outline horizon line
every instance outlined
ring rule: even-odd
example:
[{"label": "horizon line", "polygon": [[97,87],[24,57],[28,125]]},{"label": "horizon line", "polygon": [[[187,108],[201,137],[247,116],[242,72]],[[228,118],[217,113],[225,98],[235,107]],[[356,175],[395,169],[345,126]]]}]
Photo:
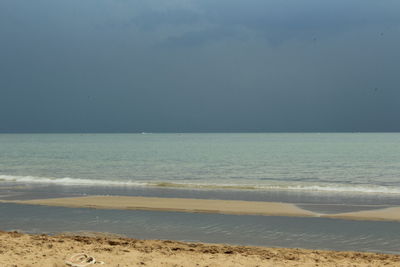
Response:
[{"label": "horizon line", "polygon": [[50,131],[41,131],[33,132],[25,131],[27,132],[21,131],[6,131],[4,132],[0,131],[0,134],[238,134],[242,133],[245,134],[249,134],[266,133],[264,134],[273,133],[280,133],[284,134],[291,133],[295,134],[296,133],[313,133],[317,134],[336,133],[400,133],[400,131],[183,131],[179,132],[169,131],[135,131],[129,132],[131,131],[111,132],[106,131],[90,132],[83,132],[73,131],[69,132],[57,131],[54,132]]}]

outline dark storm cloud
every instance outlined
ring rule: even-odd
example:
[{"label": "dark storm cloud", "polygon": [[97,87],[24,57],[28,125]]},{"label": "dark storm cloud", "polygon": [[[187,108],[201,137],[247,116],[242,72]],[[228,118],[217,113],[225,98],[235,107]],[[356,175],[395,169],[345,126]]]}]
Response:
[{"label": "dark storm cloud", "polygon": [[233,30],[227,27],[213,27],[213,28],[194,31],[186,32],[178,36],[168,37],[163,43],[163,45],[176,46],[189,46],[202,45],[208,42],[212,42],[224,40],[228,38],[232,38],[237,39],[237,33]]},{"label": "dark storm cloud", "polygon": [[[387,9],[387,5],[393,5],[393,8],[400,5],[395,2],[385,5],[375,1],[352,1],[344,4],[344,1],[318,1],[310,0],[281,2],[277,1],[254,0],[249,3],[245,1],[233,1],[223,0],[221,1],[193,1],[193,7],[185,9],[178,5],[177,9],[167,10],[155,10],[149,9],[143,14],[134,18],[130,22],[147,30],[168,25],[192,25],[200,24],[207,25],[207,29],[196,31],[196,29],[182,36],[182,40],[185,44],[188,39],[196,38],[200,44],[200,39],[208,40],[213,39],[219,40],[221,36],[215,32],[223,34],[229,32],[226,36],[231,37],[233,32],[239,37],[243,28],[259,32],[264,37],[274,43],[279,43],[283,41],[298,38],[312,40],[316,38],[339,33],[357,28],[364,28],[369,26],[392,27],[399,24],[398,13]],[[173,40],[179,40],[175,36]]]},{"label": "dark storm cloud", "polygon": [[200,14],[192,10],[178,9],[174,10],[159,11],[151,10],[139,15],[134,17],[135,18],[130,19],[126,25],[135,25],[145,30],[153,30],[158,27],[168,25],[173,25],[171,26],[180,25],[189,25],[197,23],[201,19]]},{"label": "dark storm cloud", "polygon": [[43,0],[38,1],[18,0],[2,0],[0,6],[0,131],[261,131],[400,131],[397,116],[400,111],[399,69],[400,55],[400,2],[392,0],[382,1],[325,1],[303,0],[271,1],[259,0],[243,1],[173,0],[169,1]]}]

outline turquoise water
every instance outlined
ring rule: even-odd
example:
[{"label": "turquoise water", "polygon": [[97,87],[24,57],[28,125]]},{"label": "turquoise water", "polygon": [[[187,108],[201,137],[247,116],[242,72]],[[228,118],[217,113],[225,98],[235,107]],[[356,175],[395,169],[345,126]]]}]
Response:
[{"label": "turquoise water", "polygon": [[0,183],[42,184],[102,186],[146,187],[199,188],[205,189],[282,190],[308,192],[343,192],[365,194],[400,194],[400,134],[393,133],[263,133],[244,134],[0,134]]},{"label": "turquoise water", "polygon": [[[26,199],[52,197],[92,195],[119,195],[276,201],[295,203],[302,208],[321,213],[334,213],[381,208],[400,205],[400,134],[357,133],[351,134],[259,134],[0,134],[0,199]],[[0,230],[19,230],[35,233],[54,233],[66,231],[96,231],[117,233],[138,238],[152,238],[252,245],[371,251],[400,253],[398,222],[345,221],[320,218],[305,218],[184,213],[168,212],[77,209],[20,205],[0,203]]]}]

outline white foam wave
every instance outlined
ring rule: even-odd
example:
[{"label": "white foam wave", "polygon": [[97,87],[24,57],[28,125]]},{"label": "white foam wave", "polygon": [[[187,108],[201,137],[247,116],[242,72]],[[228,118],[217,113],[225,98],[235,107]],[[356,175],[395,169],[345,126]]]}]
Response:
[{"label": "white foam wave", "polygon": [[261,190],[292,191],[315,192],[326,192],[349,193],[367,193],[390,194],[400,194],[400,187],[389,187],[374,185],[357,186],[332,184],[328,185],[290,185],[286,184],[276,185],[250,185],[228,184],[195,184],[177,183],[163,182],[161,183],[153,183],[148,185],[162,187],[194,188],[211,189],[221,189],[254,190]]},{"label": "white foam wave", "polygon": [[288,191],[311,192],[354,193],[396,194],[400,194],[400,188],[375,185],[356,186],[350,185],[328,184],[330,185],[290,185],[286,180],[286,184],[264,185],[226,184],[185,183],[142,181],[136,181],[126,180],[128,181],[114,180],[85,179],[65,177],[63,178],[48,177],[26,176],[0,175],[0,181],[19,183],[38,184],[74,185],[95,186],[129,186],[174,188],[197,189],[205,189],[214,190],[218,189],[233,190],[277,190]]},{"label": "white foam wave", "polygon": [[110,180],[88,179],[72,178],[68,177],[60,178],[47,177],[27,176],[18,176],[4,175],[0,175],[0,181],[12,182],[21,183],[47,184],[71,185],[77,185],[100,186],[144,186],[147,184],[145,183],[129,181],[114,181]]},{"label": "white foam wave", "polygon": [[[303,186],[297,185],[299,186],[287,186],[286,189],[296,191],[319,191],[332,192],[355,193],[372,193],[395,194],[400,194],[400,188],[392,187],[387,187],[375,185],[367,186],[341,186],[335,185],[325,186],[315,185],[307,186]],[[276,189],[283,189],[286,187],[281,187],[277,186]],[[271,187],[272,190],[275,187]]]}]

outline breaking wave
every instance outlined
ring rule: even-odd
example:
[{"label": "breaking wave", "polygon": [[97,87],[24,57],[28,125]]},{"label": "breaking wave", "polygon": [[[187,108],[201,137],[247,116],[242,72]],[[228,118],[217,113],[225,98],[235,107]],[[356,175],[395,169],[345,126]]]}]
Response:
[{"label": "breaking wave", "polygon": [[39,184],[47,184],[70,185],[76,185],[99,186],[145,186],[146,183],[135,182],[129,181],[116,181],[110,180],[88,179],[73,178],[67,177],[61,178],[49,177],[23,176],[0,175],[0,181],[20,183]]},{"label": "breaking wave", "polygon": [[85,179],[65,177],[63,178],[48,177],[26,176],[0,175],[0,186],[2,182],[18,183],[35,184],[49,184],[71,186],[108,186],[112,187],[117,186],[148,187],[173,188],[189,189],[222,190],[259,190],[263,191],[278,190],[287,191],[310,192],[325,192],[348,193],[364,193],[387,194],[400,194],[400,187],[394,187],[375,185],[362,185],[328,184],[324,185],[318,184],[292,184],[286,181],[281,184],[272,184],[274,185],[262,184],[255,185],[247,184],[227,184],[185,183],[149,181],[115,180]]}]

